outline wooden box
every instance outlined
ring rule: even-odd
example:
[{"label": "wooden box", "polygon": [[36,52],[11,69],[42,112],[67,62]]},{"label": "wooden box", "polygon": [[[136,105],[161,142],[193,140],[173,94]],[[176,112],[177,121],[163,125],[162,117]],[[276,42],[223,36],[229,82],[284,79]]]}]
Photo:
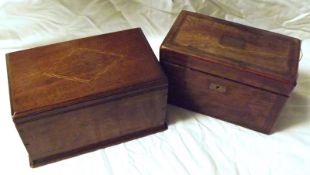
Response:
[{"label": "wooden box", "polygon": [[269,134],[282,107],[289,96],[296,83],[300,49],[300,41],[294,38],[238,24],[192,12],[182,11],[176,20],[161,46],[160,51],[160,62],[168,77],[169,89],[168,102],[176,105],[246,127],[251,129]]},{"label": "wooden box", "polygon": [[26,50],[11,53],[7,54],[7,62],[11,107],[14,122],[22,140],[29,154],[31,166],[38,166],[89,151],[125,141],[166,129],[167,80],[141,29],[131,29],[123,31],[75,40]]}]

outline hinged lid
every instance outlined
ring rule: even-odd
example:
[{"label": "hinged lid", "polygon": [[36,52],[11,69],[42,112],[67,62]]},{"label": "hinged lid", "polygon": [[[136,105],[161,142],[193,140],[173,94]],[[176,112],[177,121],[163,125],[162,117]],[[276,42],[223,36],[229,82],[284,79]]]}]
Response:
[{"label": "hinged lid", "polygon": [[235,81],[284,95],[288,95],[296,83],[300,49],[300,40],[286,36],[242,25],[208,16],[190,12],[182,11],[164,41],[161,47],[161,61],[166,62],[171,62],[212,74]]},{"label": "hinged lid", "polygon": [[64,107],[90,105],[89,101],[98,101],[98,99],[108,99],[135,91],[140,91],[156,87],[167,86],[165,75],[163,74],[156,58],[141,30],[142,29],[132,29],[123,31],[80,39],[36,48],[11,53],[7,54],[7,63],[10,89],[10,93],[12,113],[14,120],[25,116],[52,111],[59,110]]}]

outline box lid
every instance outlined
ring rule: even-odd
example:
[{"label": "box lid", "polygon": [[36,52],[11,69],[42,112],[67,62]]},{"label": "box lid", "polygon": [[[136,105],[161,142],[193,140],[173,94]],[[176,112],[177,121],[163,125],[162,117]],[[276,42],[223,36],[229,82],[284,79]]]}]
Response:
[{"label": "box lid", "polygon": [[300,50],[300,40],[290,37],[262,30],[200,14],[186,11],[182,11],[176,20],[161,46],[161,51],[160,60],[164,62],[170,62],[191,68],[252,86],[284,95],[288,95],[296,84],[298,66]]},{"label": "box lid", "polygon": [[9,80],[12,115],[14,120],[27,116],[36,114],[49,113],[56,110],[60,111],[64,108],[72,108],[80,106],[88,105],[92,102],[96,103],[103,99],[108,100],[137,91],[144,91],[148,89],[156,87],[167,86],[166,78],[161,69],[156,58],[141,29],[137,28],[128,30],[96,36],[49,45],[11,53],[7,54],[7,64]]}]

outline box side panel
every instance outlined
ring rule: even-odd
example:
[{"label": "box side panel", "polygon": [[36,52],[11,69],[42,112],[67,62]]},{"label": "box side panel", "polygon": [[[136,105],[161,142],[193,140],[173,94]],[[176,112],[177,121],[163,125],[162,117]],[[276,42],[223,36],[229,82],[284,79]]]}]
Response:
[{"label": "box side panel", "polygon": [[237,83],[229,80],[214,76],[190,69],[171,64],[162,63],[163,66],[169,78],[169,91],[168,102],[182,107],[214,117],[233,123],[264,133],[269,133],[275,121],[280,110],[287,98],[283,96],[272,93]]},{"label": "box side panel", "polygon": [[10,55],[6,54],[6,62],[7,72],[8,84],[9,92],[10,102],[11,114],[13,117],[14,113],[13,109],[14,109],[12,98],[12,91],[11,87],[12,89],[11,85],[12,87],[11,80],[11,72],[10,61],[9,56]]},{"label": "box side panel", "polygon": [[166,115],[167,93],[167,88],[138,94],[134,96],[126,97],[106,103],[96,105],[71,111],[20,124],[17,124],[17,128],[29,154],[31,162],[33,166],[44,164],[75,155],[95,148],[104,147],[119,142],[118,138],[124,140],[132,139],[133,137],[145,135],[146,133],[139,134],[139,132],[151,131],[153,129],[160,128],[164,129],[166,126]]}]

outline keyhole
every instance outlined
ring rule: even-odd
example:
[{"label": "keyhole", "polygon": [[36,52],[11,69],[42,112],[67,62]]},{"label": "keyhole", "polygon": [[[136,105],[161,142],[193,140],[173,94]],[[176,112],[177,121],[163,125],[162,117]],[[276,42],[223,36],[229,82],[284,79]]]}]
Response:
[{"label": "keyhole", "polygon": [[222,86],[219,84],[214,83],[210,83],[209,88],[210,89],[212,89],[218,92],[224,93],[225,91],[226,93],[226,87]]}]

